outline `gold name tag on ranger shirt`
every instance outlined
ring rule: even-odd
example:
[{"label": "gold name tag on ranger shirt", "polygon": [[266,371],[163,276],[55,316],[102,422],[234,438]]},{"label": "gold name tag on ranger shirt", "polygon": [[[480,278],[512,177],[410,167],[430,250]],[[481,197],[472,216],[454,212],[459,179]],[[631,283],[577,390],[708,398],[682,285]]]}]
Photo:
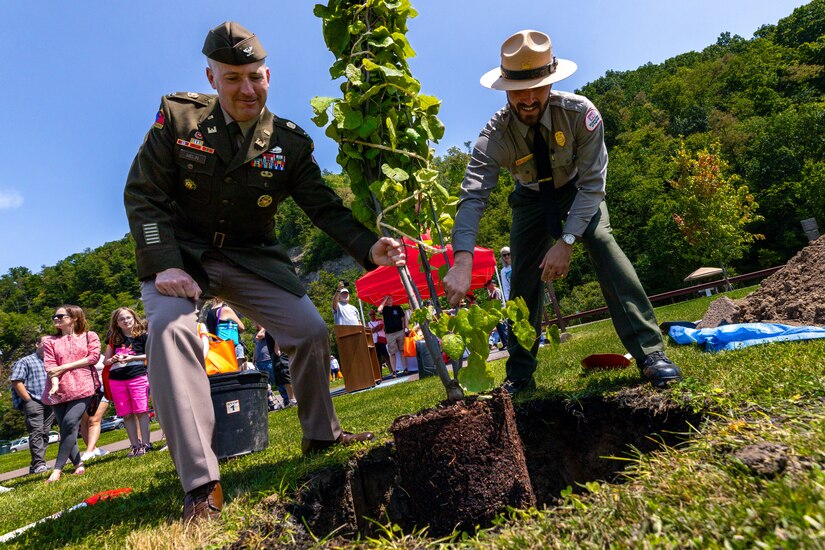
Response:
[{"label": "gold name tag on ranger shirt", "polygon": [[516,166],[520,166],[533,159],[534,155],[531,153],[532,154],[528,154],[528,155],[516,160],[515,163]]}]

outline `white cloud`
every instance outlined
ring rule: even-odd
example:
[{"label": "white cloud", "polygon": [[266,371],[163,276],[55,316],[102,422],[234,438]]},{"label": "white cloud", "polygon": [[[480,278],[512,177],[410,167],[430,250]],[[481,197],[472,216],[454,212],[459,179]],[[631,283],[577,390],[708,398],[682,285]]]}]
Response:
[{"label": "white cloud", "polygon": [[0,190],[0,210],[6,209],[19,208],[24,202],[23,196],[18,192],[14,190]]}]

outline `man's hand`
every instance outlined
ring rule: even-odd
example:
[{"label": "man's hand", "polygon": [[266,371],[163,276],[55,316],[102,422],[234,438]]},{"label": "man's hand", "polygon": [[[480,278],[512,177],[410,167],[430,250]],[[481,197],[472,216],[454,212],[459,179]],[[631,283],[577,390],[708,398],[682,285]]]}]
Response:
[{"label": "man's hand", "polygon": [[155,285],[159,293],[163,295],[182,298],[190,298],[196,300],[201,296],[202,291],[199,286],[189,274],[178,268],[170,268],[158,273],[155,280]]},{"label": "man's hand", "polygon": [[568,245],[559,239],[547,252],[539,267],[542,271],[541,280],[544,282],[551,282],[558,279],[563,278],[567,275],[572,251],[572,246]]},{"label": "man's hand", "polygon": [[377,265],[399,267],[405,265],[406,261],[406,256],[402,242],[396,239],[386,237],[382,237],[370,248],[370,257],[373,263]]},{"label": "man's hand", "polygon": [[473,258],[472,253],[465,251],[459,251],[455,255],[454,265],[450,269],[442,281],[446,297],[452,307],[456,306],[466,295],[470,287],[471,281]]}]

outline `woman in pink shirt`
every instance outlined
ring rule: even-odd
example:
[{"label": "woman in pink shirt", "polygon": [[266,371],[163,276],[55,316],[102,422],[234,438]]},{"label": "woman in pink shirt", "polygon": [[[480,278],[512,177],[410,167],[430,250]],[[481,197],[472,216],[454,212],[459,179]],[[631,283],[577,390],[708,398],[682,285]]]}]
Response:
[{"label": "woman in pink shirt", "polygon": [[45,368],[49,377],[58,379],[59,384],[47,384],[42,399],[43,403],[52,406],[60,426],[61,439],[54,470],[46,482],[50,483],[61,479],[62,470],[68,459],[75,465],[74,473],[79,475],[85,472],[77,444],[78,426],[92,396],[100,385],[95,365],[100,357],[100,342],[97,334],[87,330],[87,323],[82,309],[77,306],[65,305],[58,308],[52,318],[56,331],[55,335],[45,340],[43,348]]}]

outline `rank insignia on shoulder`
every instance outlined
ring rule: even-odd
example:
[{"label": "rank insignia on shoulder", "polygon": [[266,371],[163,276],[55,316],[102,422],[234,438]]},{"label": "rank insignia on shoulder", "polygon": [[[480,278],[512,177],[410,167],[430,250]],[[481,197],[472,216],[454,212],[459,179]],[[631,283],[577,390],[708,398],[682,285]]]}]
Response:
[{"label": "rank insignia on shoulder", "polygon": [[257,203],[258,206],[263,208],[267,207],[271,204],[273,200],[271,196],[269,195],[263,195],[258,198]]},{"label": "rank insignia on shoulder", "polygon": [[564,133],[562,131],[559,131],[555,132],[554,137],[556,142],[560,147],[564,147],[566,140]]},{"label": "rank insignia on shoulder", "polygon": [[291,121],[287,121],[286,124],[290,129],[296,129],[296,124]]},{"label": "rank insignia on shoulder", "polygon": [[188,92],[187,95],[190,98],[195,99],[199,97],[199,94],[195,92]]},{"label": "rank insignia on shoulder", "polygon": [[159,129],[162,129],[164,125],[165,121],[165,118],[163,113],[162,110],[159,110],[156,116],[155,123],[154,121],[153,128]]}]

